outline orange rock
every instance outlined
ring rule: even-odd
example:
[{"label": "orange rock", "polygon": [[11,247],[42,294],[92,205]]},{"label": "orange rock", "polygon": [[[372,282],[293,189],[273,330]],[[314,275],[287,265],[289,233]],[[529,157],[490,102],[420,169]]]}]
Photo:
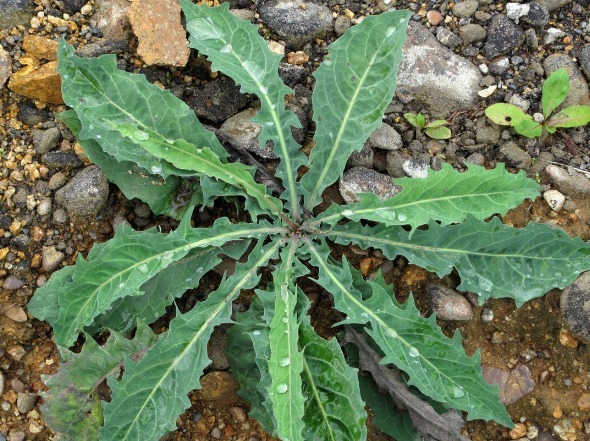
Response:
[{"label": "orange rock", "polygon": [[553,417],[558,419],[562,417],[563,416],[563,412],[560,406],[558,405],[554,407],[552,413]]},{"label": "orange rock", "polygon": [[39,100],[46,103],[57,104],[63,104],[64,102],[61,93],[61,79],[57,71],[57,61],[51,61],[42,65],[37,68],[33,66],[27,66],[11,75],[8,86],[10,90],[21,95]]},{"label": "orange rock", "polygon": [[525,425],[521,423],[517,423],[511,431],[509,432],[511,439],[518,439],[523,437],[526,435],[527,429]]},{"label": "orange rock", "polygon": [[165,1],[157,0],[133,0],[129,10],[129,18],[133,31],[138,39],[138,45],[137,52],[147,65],[165,65],[182,67],[186,65],[189,55],[189,50],[185,31],[181,24],[180,9],[178,2],[170,0]]},{"label": "orange rock", "polygon": [[212,407],[221,407],[233,404],[239,401],[239,398],[236,393],[239,388],[239,385],[232,375],[227,372],[221,371],[214,371],[201,378],[201,384],[202,388],[197,393],[200,399],[207,401]]},{"label": "orange rock", "polygon": [[58,42],[50,39],[38,36],[27,35],[23,39],[23,49],[26,53],[39,59],[53,60],[57,59]]},{"label": "orange rock", "polygon": [[559,336],[559,340],[562,345],[567,347],[574,348],[574,349],[578,347],[579,343],[579,342],[569,330],[563,327],[560,331]]},{"label": "orange rock", "polygon": [[581,411],[586,411],[590,410],[590,393],[585,393],[580,396],[580,397],[577,402],[578,409]]},{"label": "orange rock", "polygon": [[309,56],[302,51],[298,51],[294,52],[290,52],[287,56],[287,60],[289,64],[294,65],[301,65],[309,61]]}]

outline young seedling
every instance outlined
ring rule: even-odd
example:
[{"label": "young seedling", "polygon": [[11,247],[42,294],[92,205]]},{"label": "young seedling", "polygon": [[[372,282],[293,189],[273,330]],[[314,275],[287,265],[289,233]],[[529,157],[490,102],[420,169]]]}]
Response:
[{"label": "young seedling", "polygon": [[543,129],[552,134],[559,128],[569,128],[583,126],[590,122],[590,106],[584,105],[574,105],[561,110],[551,116],[555,109],[565,100],[570,87],[569,76],[566,69],[562,68],[552,73],[544,83],[542,91],[542,112],[531,116],[527,114],[518,106],[505,103],[499,103],[489,106],[485,111],[487,117],[497,124],[511,126],[520,134],[529,138],[542,137]]},{"label": "young seedling", "polygon": [[417,138],[422,130],[430,138],[439,140],[451,138],[451,130],[445,125],[449,123],[445,120],[437,120],[427,123],[425,117],[420,113],[417,114],[413,113],[405,113],[404,117],[414,128],[415,126],[417,132],[416,136]]},{"label": "young seedling", "polygon": [[[394,11],[366,18],[329,47],[329,53],[315,73],[314,105],[315,145],[308,158],[292,137],[291,129],[300,125],[295,114],[285,108],[285,96],[292,92],[277,75],[281,57],[270,52],[257,27],[229,13],[229,2],[215,8],[181,0],[192,47],[241,86],[242,92],[257,95],[261,106],[254,120],[262,125],[260,146],[270,141],[280,162],[275,175],[280,184],[275,196],[254,179],[254,168],[228,161],[228,154],[214,134],[203,127],[187,104],[139,76],[118,69],[114,54],[92,59],[76,57],[74,48],[60,41],[58,55],[64,101],[72,108],[60,115],[91,159],[130,198],[141,198],[156,213],[180,219],[179,227],[168,233],[153,229],[138,232],[123,223],[110,241],[95,245],[87,256],[53,274],[27,305],[32,315],[51,324],[60,356],[60,370],[44,380],[49,390],[42,393],[44,419],[62,440],[157,440],[176,427],[177,417],[192,405],[187,393],[200,387],[200,379],[210,362],[206,348],[216,326],[234,324],[227,333],[231,372],[240,384],[240,393],[251,405],[249,413],[268,432],[284,441],[336,440],[361,441],[367,438],[365,402],[371,403],[383,430],[401,440],[400,429],[412,427],[407,413],[397,425],[383,403],[389,399],[364,386],[371,377],[359,381],[354,361],[348,362],[337,339],[326,340],[315,333],[308,314],[310,303],[299,286],[315,283],[329,295],[346,328],[363,337],[382,365],[393,364],[406,373],[403,380],[443,407],[464,411],[467,419],[486,419],[511,427],[512,420],[499,399],[498,389],[482,379],[479,350],[469,358],[464,352],[459,331],[449,339],[437,325],[434,315],[424,319],[411,298],[402,306],[381,276],[367,281],[332,245],[379,249],[388,260],[400,256],[442,277],[454,271],[462,279],[458,289],[479,294],[482,302],[492,297],[511,297],[519,305],[556,287],[563,288],[590,267],[590,247],[559,229],[533,223],[519,230],[502,224],[498,218],[485,221],[539,195],[539,186],[522,173],[511,174],[501,165],[490,171],[473,165],[461,174],[448,165],[422,179],[396,179],[403,191],[384,201],[372,193],[358,195],[358,202],[318,210],[324,191],[341,177],[350,153],[360,150],[371,133],[381,125],[381,117],[392,99],[410,12]],[[225,275],[217,287],[191,309],[182,312],[175,302],[221,261],[222,255],[236,260],[235,273]],[[228,196],[242,204],[249,216],[237,220],[221,217],[211,226],[193,227],[193,210]],[[256,293],[247,311],[233,315],[232,303],[244,289]],[[149,326],[167,313],[174,317],[158,335]],[[429,417],[426,430],[439,430]],[[444,439],[462,439],[451,430]]]}]

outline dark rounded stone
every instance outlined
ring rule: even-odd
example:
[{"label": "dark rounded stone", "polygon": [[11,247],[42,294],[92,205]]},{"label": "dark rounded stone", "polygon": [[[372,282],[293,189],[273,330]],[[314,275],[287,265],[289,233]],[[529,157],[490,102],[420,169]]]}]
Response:
[{"label": "dark rounded stone", "polygon": [[488,59],[494,58],[499,55],[506,54],[523,43],[525,37],[523,30],[506,15],[502,14],[496,14],[490,21],[487,33],[487,39],[485,45],[485,54]]},{"label": "dark rounded stone", "polygon": [[236,114],[239,110],[247,105],[252,99],[250,95],[240,93],[240,88],[230,79],[226,77],[221,77],[220,79],[209,82],[203,87],[193,91],[192,96],[188,97],[187,102],[199,118],[204,118],[214,122],[221,122]]},{"label": "dark rounded stone", "polygon": [[522,22],[534,27],[542,28],[548,23],[550,14],[547,8],[535,2],[529,3],[530,8],[528,14],[520,18]]},{"label": "dark rounded stone", "polygon": [[56,2],[61,11],[67,13],[71,15],[75,13],[80,11],[82,7],[86,4],[86,0],[60,0]]},{"label": "dark rounded stone", "polygon": [[560,310],[565,323],[576,337],[583,340],[587,343],[590,343],[590,272],[585,272],[578,277],[575,281],[562,292],[560,299]]}]

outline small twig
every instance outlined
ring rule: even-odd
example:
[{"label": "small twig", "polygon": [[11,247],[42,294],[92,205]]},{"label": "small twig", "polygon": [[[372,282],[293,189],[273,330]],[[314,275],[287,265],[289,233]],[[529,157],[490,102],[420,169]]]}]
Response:
[{"label": "small twig", "polygon": [[459,433],[464,422],[461,417],[455,410],[451,410],[442,415],[438,414],[429,403],[422,400],[412,393],[408,387],[402,380],[398,370],[389,368],[379,363],[381,358],[377,352],[371,348],[364,336],[355,331],[351,326],[346,325],[345,343],[352,343],[359,348],[359,369],[370,372],[378,387],[388,393],[399,408],[407,410],[414,426],[418,433],[427,441],[470,441]]}]

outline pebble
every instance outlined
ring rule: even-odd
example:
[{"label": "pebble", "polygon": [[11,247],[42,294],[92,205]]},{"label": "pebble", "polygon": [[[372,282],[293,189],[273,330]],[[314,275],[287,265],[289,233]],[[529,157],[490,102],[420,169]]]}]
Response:
[{"label": "pebble", "polygon": [[446,27],[437,27],[436,37],[439,42],[445,46],[451,49],[455,48],[462,44],[462,39]]},{"label": "pebble", "polygon": [[543,193],[543,197],[544,199],[553,211],[558,212],[562,209],[565,202],[565,196],[557,190],[549,190]]},{"label": "pebble", "polygon": [[544,7],[550,12],[551,12],[560,8],[572,2],[572,0],[537,0],[537,3]]},{"label": "pebble", "polygon": [[432,10],[427,13],[426,17],[429,23],[433,26],[437,26],[444,20],[444,16],[438,11],[434,10]]},{"label": "pebble", "polygon": [[7,52],[0,45],[0,88],[2,88],[12,73],[12,63],[11,58],[9,53]]},{"label": "pebble", "polygon": [[247,420],[247,415],[243,408],[239,407],[235,406],[237,407],[231,407],[229,410],[230,413],[238,422],[243,423]]},{"label": "pebble", "polygon": [[103,0],[95,4],[95,10],[93,18],[96,22],[96,26],[102,33],[103,37],[110,40],[128,41],[130,32],[130,24],[128,16],[128,10],[131,3],[127,0]]},{"label": "pebble", "polygon": [[11,75],[8,85],[9,89],[16,93],[26,97],[36,99],[44,103],[59,104],[64,103],[61,93],[61,79],[57,71],[57,60],[53,60],[39,66],[28,65]]},{"label": "pebble", "polygon": [[221,431],[218,427],[214,427],[210,434],[213,438],[217,439],[221,438]]},{"label": "pebble", "polygon": [[108,181],[104,173],[97,166],[90,166],[82,170],[71,179],[70,182],[56,192],[56,201],[66,208],[70,217],[74,219],[91,218],[95,218],[105,205],[108,197],[109,189]]},{"label": "pebble", "polygon": [[22,287],[26,284],[26,282],[13,275],[9,275],[4,281],[2,285],[4,289],[11,290],[16,290]]},{"label": "pebble", "polygon": [[39,216],[43,216],[48,214],[51,212],[52,208],[52,202],[51,198],[47,197],[41,199],[41,200],[37,206],[37,213]]},{"label": "pebble", "polygon": [[5,382],[5,379],[3,374],[0,370],[0,395],[1,397],[4,392]]},{"label": "pebble", "polygon": [[281,0],[270,2],[261,2],[258,8],[258,12],[262,21],[293,49],[297,50],[302,49],[304,45],[312,41],[317,38],[322,38],[328,35],[333,28],[333,20],[331,11],[326,6],[310,2],[304,2],[301,0]]},{"label": "pebble", "polygon": [[544,41],[543,39],[544,44],[551,44],[560,39],[566,35],[566,33],[560,29],[551,27],[545,31],[545,36]]},{"label": "pebble", "polygon": [[428,177],[428,169],[429,171],[428,163],[420,159],[411,159],[405,161],[402,165],[402,167],[407,176],[420,179]]},{"label": "pebble", "polygon": [[0,11],[3,11],[0,15],[0,29],[9,29],[18,25],[27,25],[35,13],[34,8],[36,3],[32,0],[0,0]]},{"label": "pebble", "polygon": [[527,15],[530,10],[530,4],[514,3],[506,3],[506,13],[509,18],[515,21],[515,23],[519,23],[520,18]]},{"label": "pebble", "polygon": [[518,423],[514,425],[514,427],[510,430],[509,434],[511,438],[513,440],[521,438],[525,436],[526,434],[526,425],[521,423]]},{"label": "pebble", "polygon": [[506,163],[510,167],[516,168],[523,169],[531,165],[531,156],[525,151],[519,147],[514,141],[509,141],[502,144],[499,150],[498,155],[499,160]]},{"label": "pebble", "polygon": [[367,143],[370,147],[375,148],[386,150],[400,150],[403,146],[403,142],[401,136],[394,128],[384,122],[380,127],[375,130],[368,138]]},{"label": "pebble", "polygon": [[479,6],[478,0],[465,0],[459,2],[454,5],[453,10],[453,14],[458,17],[463,18],[468,18],[472,16],[477,10]]},{"label": "pebble", "polygon": [[11,431],[8,438],[8,441],[24,441],[26,436],[24,432],[20,431]]},{"label": "pebble", "polygon": [[524,40],[524,31],[506,15],[502,14],[498,14],[493,16],[488,25],[487,34],[487,39],[484,46],[486,58],[491,59],[499,55],[506,54],[520,45]]},{"label": "pebble", "polygon": [[18,393],[17,400],[17,408],[21,414],[25,414],[31,411],[34,407],[38,397],[38,395],[34,393]]},{"label": "pebble", "polygon": [[271,143],[267,143],[264,147],[260,148],[258,137],[262,129],[261,125],[251,121],[257,112],[257,109],[249,108],[227,119],[221,126],[219,130],[226,136],[231,143],[255,154],[263,158],[270,159],[275,159],[277,158],[273,151]]},{"label": "pebble", "polygon": [[577,405],[579,410],[582,411],[589,411],[590,409],[590,393],[585,393],[581,395],[577,401]]},{"label": "pebble", "polygon": [[538,28],[543,28],[549,21],[550,14],[549,10],[545,7],[536,2],[532,2],[528,4],[530,7],[528,13],[521,20],[526,24]]},{"label": "pebble", "polygon": [[24,384],[20,379],[16,379],[16,378],[11,380],[11,386],[14,391],[18,393],[24,393],[26,389]]},{"label": "pebble", "polygon": [[62,187],[67,181],[65,174],[63,172],[59,171],[54,174],[50,179],[48,183],[48,189],[54,191]]},{"label": "pebble", "polygon": [[236,393],[239,388],[239,385],[232,375],[227,372],[221,371],[214,371],[207,374],[201,378],[201,384],[202,388],[197,392],[199,396],[210,405],[215,406],[224,406],[238,402],[239,399]]},{"label": "pebble", "polygon": [[36,152],[42,154],[49,152],[57,147],[61,137],[60,131],[58,127],[54,127],[46,130],[38,130],[34,129],[30,132],[33,138],[33,142]]},{"label": "pebble", "polygon": [[14,360],[18,362],[19,361],[25,356],[27,352],[26,351],[21,345],[12,345],[8,347],[7,347],[6,351]]},{"label": "pebble", "polygon": [[577,432],[576,428],[572,425],[572,421],[568,418],[566,418],[559,421],[553,428],[554,433],[563,441],[574,441],[578,440]]},{"label": "pebble", "polygon": [[590,291],[590,272],[584,272],[571,284],[563,290],[560,299],[560,311],[566,326],[576,337],[581,339],[590,344],[590,309],[589,305]]},{"label": "pebble", "polygon": [[477,41],[481,41],[485,40],[487,35],[485,29],[481,25],[477,24],[472,24],[472,23],[461,27],[460,30],[461,38],[464,44],[469,44],[473,43]]},{"label": "pebble", "polygon": [[425,27],[417,23],[412,22],[408,29],[408,35],[402,54],[402,61],[399,67],[397,89],[397,97],[403,102],[415,101],[415,105],[420,105],[439,118],[445,118],[453,112],[469,108],[479,101],[478,92],[482,76],[479,70],[471,61],[467,60],[451,51],[438,42]]},{"label": "pebble", "polygon": [[222,77],[212,81],[201,87],[189,87],[190,94],[187,98],[187,103],[195,112],[198,117],[207,119],[217,123],[223,122],[235,115],[241,109],[248,105],[252,100],[252,96],[241,93],[239,88],[232,79]]},{"label": "pebble", "polygon": [[85,5],[86,1],[87,0],[61,0],[61,7],[60,9],[64,12],[69,14],[72,15],[81,10],[81,8]]},{"label": "pebble", "polygon": [[335,19],[334,26],[334,31],[337,36],[340,36],[344,34],[351,26],[351,19],[345,16],[339,16]]},{"label": "pebble", "polygon": [[352,167],[358,167],[373,168],[375,154],[373,149],[366,142],[363,147],[360,151],[354,151],[349,157],[347,161],[347,166]]},{"label": "pebble", "polygon": [[56,270],[65,258],[65,254],[63,252],[59,251],[53,246],[44,246],[42,252],[42,267],[45,272],[52,272]]},{"label": "pebble", "polygon": [[18,305],[14,305],[8,309],[4,312],[4,315],[10,319],[16,322],[26,322],[28,317],[26,313],[22,307]]},{"label": "pebble", "polygon": [[504,371],[494,367],[483,365],[482,370],[483,377],[489,384],[498,384],[500,388],[500,398],[503,404],[511,404],[517,401],[521,398],[534,390],[535,383],[527,366],[523,365],[518,365],[509,372]]},{"label": "pebble", "polygon": [[554,187],[562,193],[570,197],[590,195],[590,180],[587,176],[572,169],[568,170],[567,167],[558,166],[551,164],[546,167],[545,170],[549,180]]},{"label": "pebble", "polygon": [[[578,61],[581,67],[587,78],[590,78],[590,44],[586,44],[580,51],[578,57]],[[1,85],[1,77],[0,79],[0,87]],[[0,65],[1,63],[1,57],[0,59]],[[0,52],[1,55],[1,49]]]},{"label": "pebble", "polygon": [[427,289],[427,295],[429,299],[429,303],[431,308],[436,314],[439,319],[446,320],[466,321],[472,319],[473,313],[471,305],[467,299],[454,290],[441,285],[430,285]]},{"label": "pebble", "polygon": [[44,164],[48,167],[53,169],[57,169],[76,168],[80,167],[84,164],[80,158],[73,152],[52,151],[43,155],[42,159]]},{"label": "pebble", "polygon": [[401,187],[394,184],[389,176],[380,173],[372,169],[358,167],[354,167],[345,172],[339,184],[339,190],[346,203],[351,203],[358,202],[358,193],[373,192],[383,200],[389,199],[401,191]]}]

